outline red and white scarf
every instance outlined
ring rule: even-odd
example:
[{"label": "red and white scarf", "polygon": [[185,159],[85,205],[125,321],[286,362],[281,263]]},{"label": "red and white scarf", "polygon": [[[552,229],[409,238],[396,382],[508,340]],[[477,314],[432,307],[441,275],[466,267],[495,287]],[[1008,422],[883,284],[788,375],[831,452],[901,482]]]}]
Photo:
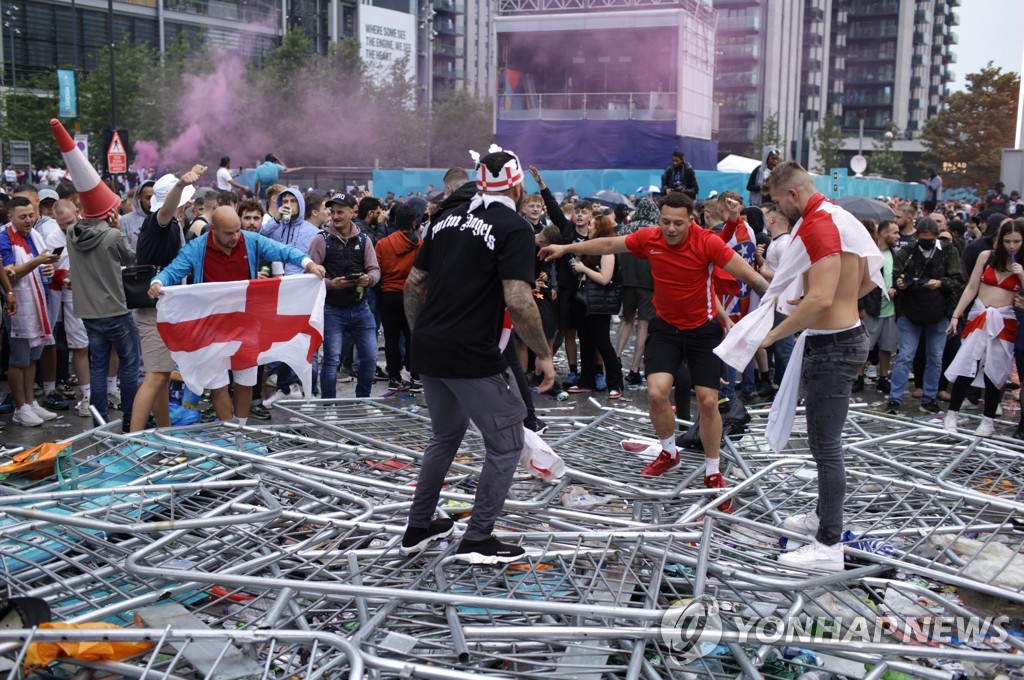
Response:
[{"label": "red and white scarf", "polygon": [[[12,283],[18,311],[10,317],[12,338],[28,339],[30,347],[50,345],[53,341],[52,330],[46,308],[46,294],[39,266]],[[12,226],[8,226],[7,233],[17,265],[24,265],[35,258],[27,239],[31,239],[37,252],[43,252],[45,248],[42,238],[33,228],[25,237]]]}]

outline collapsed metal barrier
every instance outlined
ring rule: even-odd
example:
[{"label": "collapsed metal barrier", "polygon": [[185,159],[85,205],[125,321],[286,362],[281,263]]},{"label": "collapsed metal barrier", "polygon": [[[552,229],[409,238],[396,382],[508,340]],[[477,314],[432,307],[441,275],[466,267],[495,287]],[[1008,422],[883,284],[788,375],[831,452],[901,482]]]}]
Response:
[{"label": "collapsed metal barrier", "polygon": [[[701,451],[685,451],[682,468],[657,479],[639,475],[650,453],[625,451],[621,441],[657,442],[647,415],[632,409],[605,409],[593,417],[559,417],[546,439],[566,463],[567,474],[554,485],[517,473],[495,532],[527,549],[527,559],[498,568],[459,563],[454,552],[472,504],[484,454],[480,438],[470,431],[447,477],[438,512],[456,520],[457,534],[418,555],[402,556],[398,548],[430,429],[429,419],[384,400],[340,400],[278,403],[289,421],[265,428],[213,422],[127,436],[103,427],[75,438],[54,475],[0,488],[0,598],[35,597],[47,602],[53,621],[79,626],[103,622],[118,629],[0,628],[0,677],[26,678],[42,644],[135,641],[149,646],[122,658],[99,660],[66,654],[45,663],[47,671],[61,676],[81,671],[136,678],[436,677],[601,678],[782,677],[980,677],[1023,672],[1024,638],[1018,621],[998,614],[1007,605],[1024,604],[1024,447],[1010,440],[947,434],[929,423],[852,409],[843,430],[847,467],[845,571],[829,574],[783,566],[777,558],[802,538],[779,528],[784,517],[814,510],[817,485],[801,410],[790,449],[777,456],[764,443],[765,412],[756,410],[745,431],[724,441],[722,456],[729,487],[724,493],[703,488]],[[728,514],[717,509],[726,497],[733,503]]]}]

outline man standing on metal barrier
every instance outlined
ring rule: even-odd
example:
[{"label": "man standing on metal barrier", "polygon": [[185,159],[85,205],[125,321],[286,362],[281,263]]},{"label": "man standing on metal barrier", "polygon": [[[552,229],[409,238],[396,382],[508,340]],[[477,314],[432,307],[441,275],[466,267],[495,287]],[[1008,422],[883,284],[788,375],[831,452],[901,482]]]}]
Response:
[{"label": "man standing on metal barrier", "polygon": [[[826,199],[815,187],[811,175],[795,161],[787,161],[776,167],[765,184],[781,213],[795,225],[788,245],[760,308],[739,322],[716,353],[733,366],[743,365],[758,347],[767,348],[782,338],[801,332],[770,415],[765,437],[777,452],[787,444],[800,392],[805,396],[808,443],[818,471],[818,498],[816,512],[786,518],[782,528],[806,536],[809,542],[799,549],[779,555],[781,565],[840,572],[845,567],[841,540],[846,482],[841,437],[849,407],[852,384],[867,356],[867,336],[859,318],[858,300],[882,282],[882,257],[873,239],[854,216]],[[783,295],[796,295],[791,286],[802,283],[803,296],[790,315],[773,329],[775,305]]]},{"label": "man standing on metal barrier", "polygon": [[506,306],[518,336],[536,353],[537,373],[545,375],[539,391],[547,391],[556,377],[551,354],[532,292],[534,281],[534,235],[531,225],[517,213],[517,204],[525,194],[522,166],[514,153],[494,147],[477,162],[476,196],[468,203],[455,208],[429,227],[404,289],[404,305],[412,335],[414,365],[420,372],[434,432],[426,449],[401,549],[403,554],[421,552],[430,542],[452,535],[455,526],[450,519],[432,519],[446,475],[472,418],[487,447],[470,521],[457,551],[458,560],[481,564],[509,563],[519,559],[526,553],[521,546],[502,543],[492,534],[495,521],[504,504],[523,445],[526,408],[498,344]]}]

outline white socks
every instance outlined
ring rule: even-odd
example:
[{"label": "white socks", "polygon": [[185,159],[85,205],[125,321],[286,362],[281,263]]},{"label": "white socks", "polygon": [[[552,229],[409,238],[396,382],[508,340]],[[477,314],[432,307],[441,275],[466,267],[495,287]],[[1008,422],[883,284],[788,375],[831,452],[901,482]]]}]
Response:
[{"label": "white socks", "polygon": [[109,395],[117,390],[117,380],[116,376],[114,377],[107,377],[107,389]]},{"label": "white socks", "polygon": [[720,472],[720,458],[706,458],[706,463],[705,476],[709,476]]},{"label": "white socks", "polygon": [[247,422],[247,418],[235,417],[234,419],[236,423],[242,426],[245,426]]},{"label": "white socks", "polygon": [[86,384],[80,386],[81,391],[84,398],[89,399],[91,396],[91,384]]},{"label": "white socks", "polygon": [[677,453],[676,449],[675,438],[674,436],[670,436],[669,438],[661,440],[662,449],[667,452],[674,457],[675,457]]}]

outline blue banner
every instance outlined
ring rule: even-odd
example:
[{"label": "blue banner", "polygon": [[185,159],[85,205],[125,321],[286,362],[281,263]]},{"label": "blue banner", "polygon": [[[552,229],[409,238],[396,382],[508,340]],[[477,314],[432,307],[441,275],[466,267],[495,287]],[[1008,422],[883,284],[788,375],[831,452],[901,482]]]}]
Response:
[{"label": "blue banner", "polygon": [[57,70],[59,89],[59,117],[77,117],[77,103],[75,77],[74,71],[68,70]]}]

